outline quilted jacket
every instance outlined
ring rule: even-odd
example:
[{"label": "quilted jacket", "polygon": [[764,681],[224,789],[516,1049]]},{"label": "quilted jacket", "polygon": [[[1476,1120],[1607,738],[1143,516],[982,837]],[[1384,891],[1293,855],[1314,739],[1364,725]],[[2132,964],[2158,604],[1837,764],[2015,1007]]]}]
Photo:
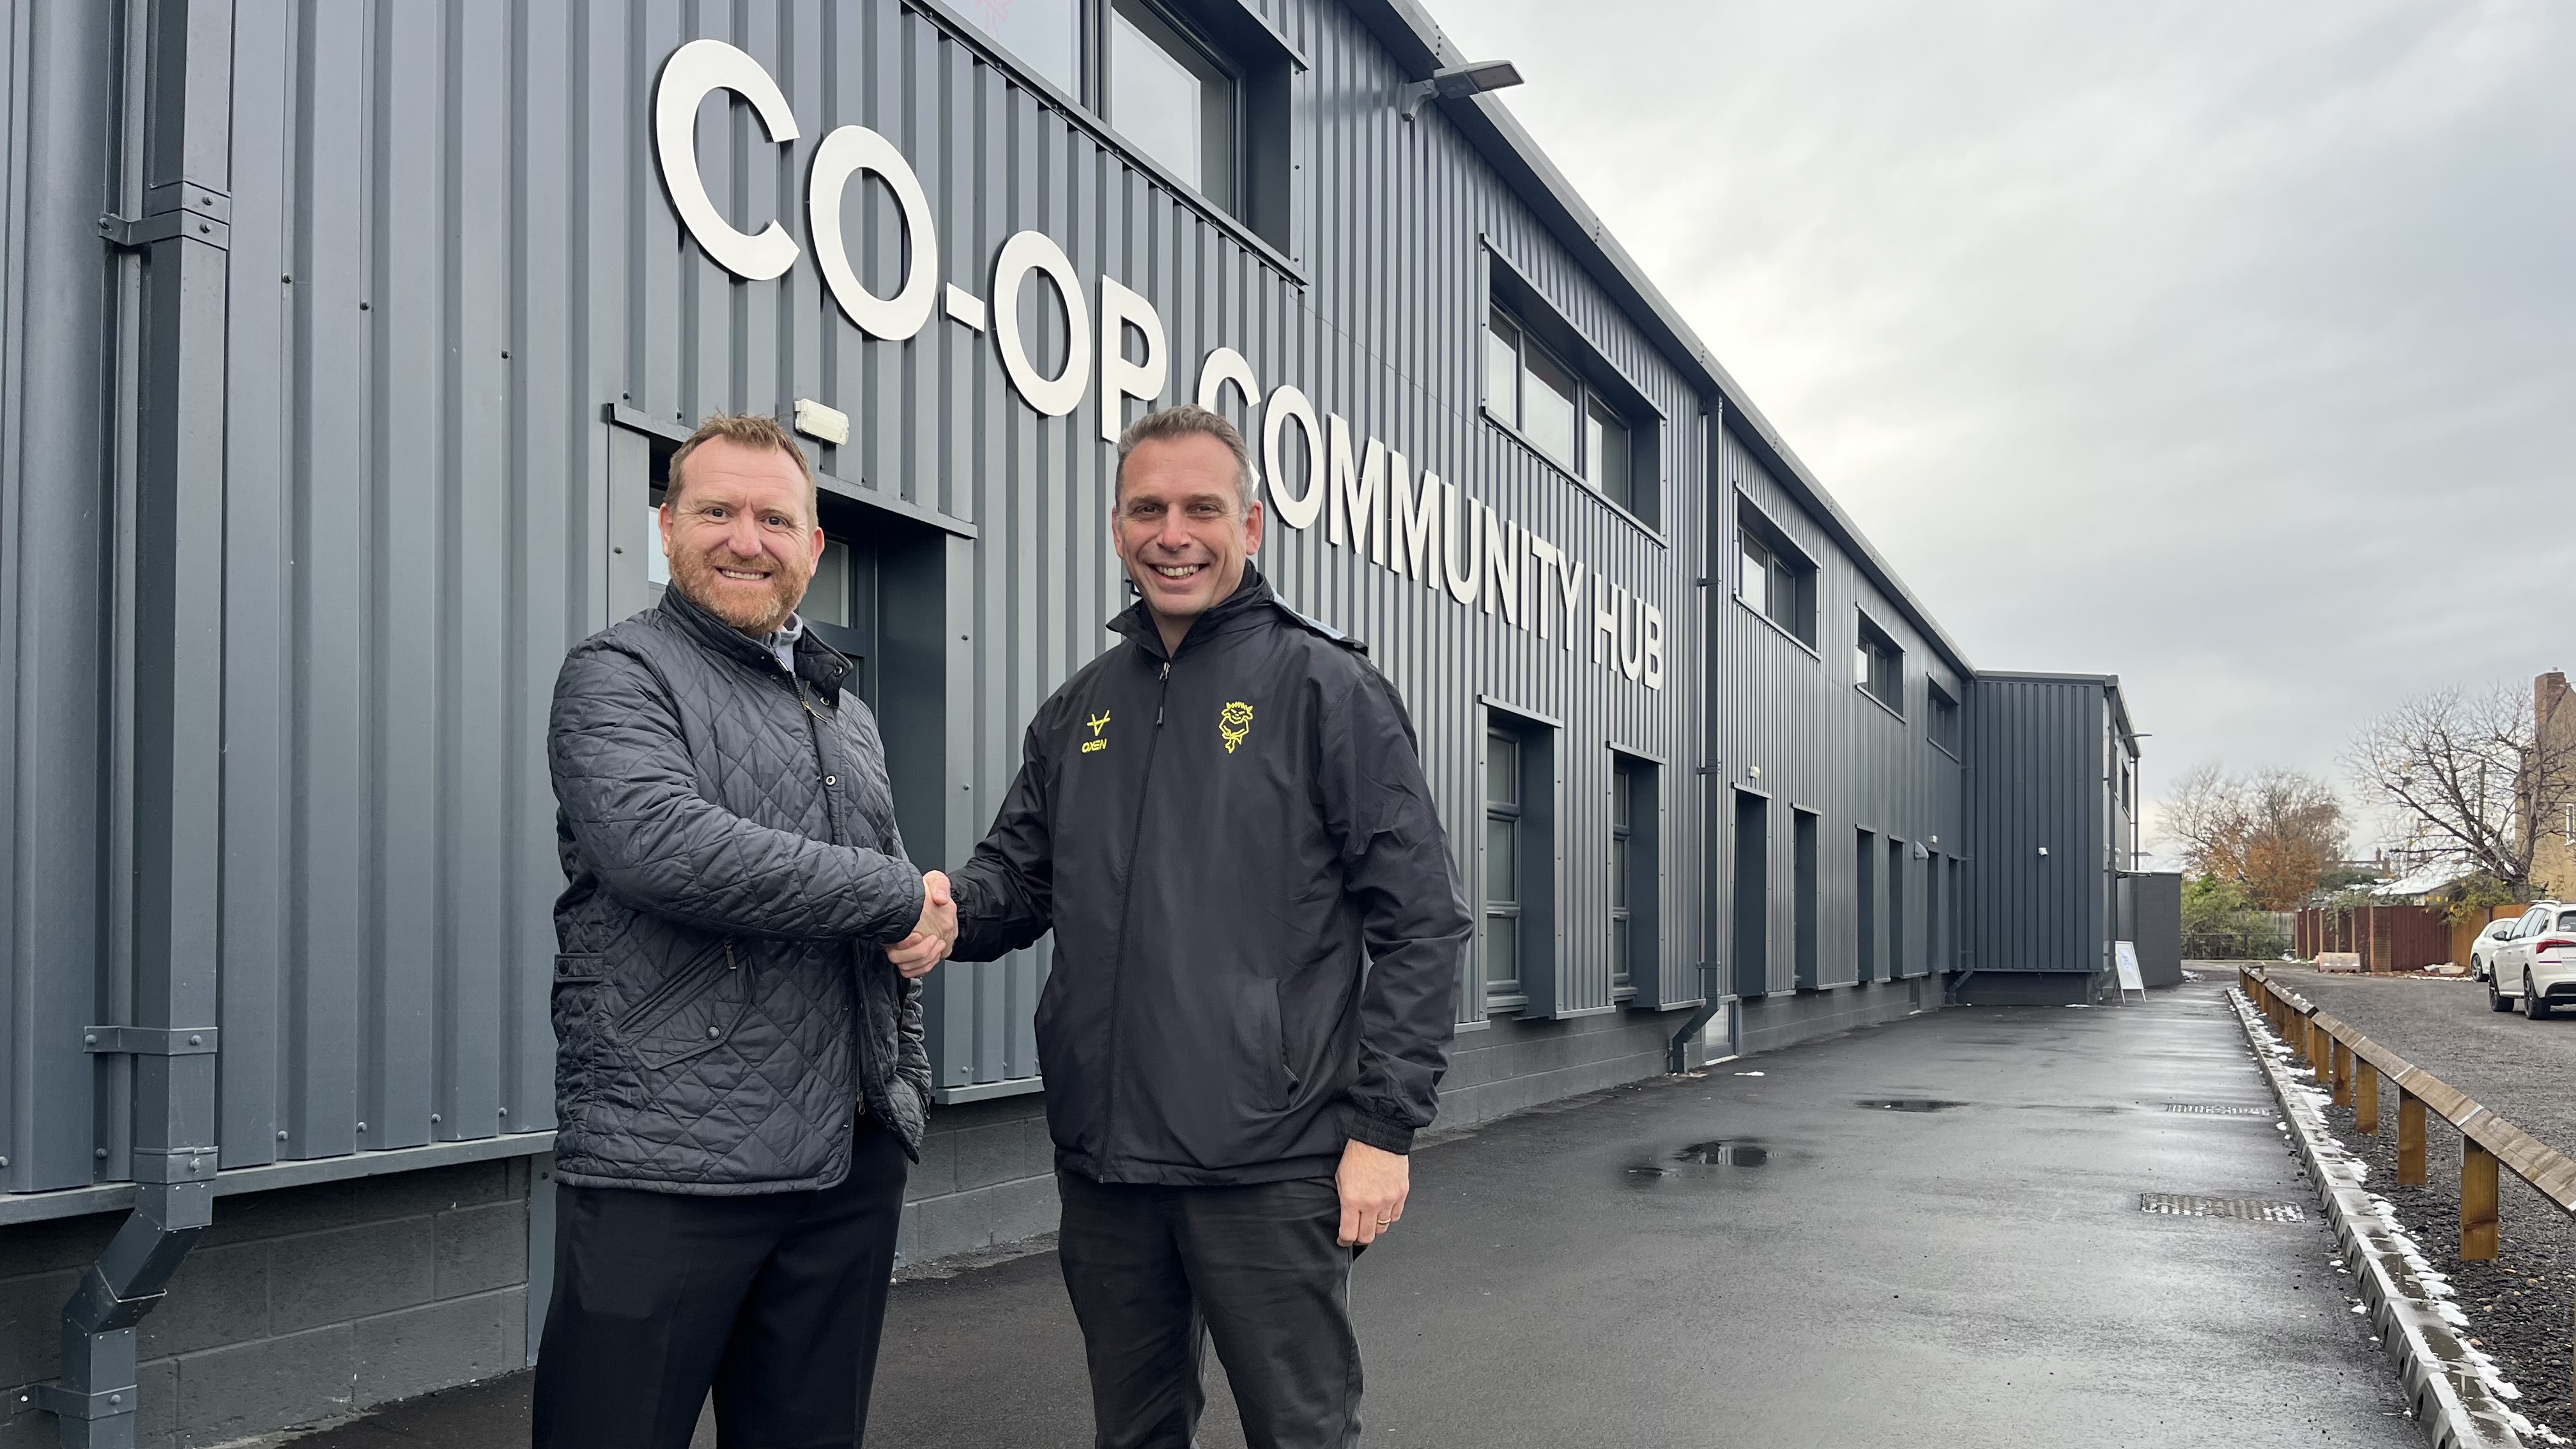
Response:
[{"label": "quilted jacket", "polygon": [[673,589],[654,608],[576,645],[560,671],[548,729],[560,857],[569,885],[556,903],[557,1173],[570,1184],[704,1194],[751,1194],[833,1186],[847,1175],[856,1103],[918,1151],[929,1087],[918,984],[902,980],[884,953],[918,922],[923,887],[898,838],[880,738],[870,710],[845,686],[852,663],[806,633],[792,675],[766,646],[725,625]]},{"label": "quilted jacket", "polygon": [[1433,1118],[1452,1037],[1456,994],[1472,925],[1402,701],[1357,643],[1288,609],[1251,566],[1238,592],[1201,615],[1173,653],[1139,603],[1110,625],[1126,640],[1078,672],[1041,708],[1026,731],[1023,764],[988,836],[955,875],[961,923],[957,960],[990,959],[1053,930],[1054,954],[1034,1022],[1049,1121],[1061,1165],[1098,1181],[1211,1187],[1330,1175],[1350,1139],[1400,1153]]}]

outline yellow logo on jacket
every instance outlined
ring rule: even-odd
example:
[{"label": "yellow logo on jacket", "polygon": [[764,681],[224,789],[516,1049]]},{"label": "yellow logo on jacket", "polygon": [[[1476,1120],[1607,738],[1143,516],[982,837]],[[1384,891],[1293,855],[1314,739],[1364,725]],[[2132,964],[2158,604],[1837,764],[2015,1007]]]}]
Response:
[{"label": "yellow logo on jacket", "polygon": [[1109,711],[1104,711],[1096,717],[1087,719],[1085,723],[1091,731],[1094,738],[1081,744],[1080,749],[1083,753],[1097,752],[1106,748],[1105,738],[1100,738],[1101,732],[1111,720]]},{"label": "yellow logo on jacket", "polygon": [[1234,701],[1224,705],[1220,717],[1220,733],[1227,753],[1233,754],[1246,737],[1254,716],[1253,707],[1246,702]]}]

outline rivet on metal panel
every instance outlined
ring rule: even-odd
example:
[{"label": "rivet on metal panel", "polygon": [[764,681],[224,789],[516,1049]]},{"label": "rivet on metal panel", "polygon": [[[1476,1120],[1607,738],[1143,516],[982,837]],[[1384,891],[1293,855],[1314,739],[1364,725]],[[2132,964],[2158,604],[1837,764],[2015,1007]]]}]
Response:
[{"label": "rivet on metal panel", "polygon": [[289,1134],[287,1130],[282,1129],[275,1132],[276,1140],[281,1141],[285,1141],[289,1140]]},{"label": "rivet on metal panel", "polygon": [[4,1169],[9,1165],[9,1161],[8,1157],[4,1155],[0,1155],[0,1169]]},{"label": "rivet on metal panel", "polygon": [[506,1118],[509,1114],[509,1109],[505,1107],[498,1108],[498,1115]]},{"label": "rivet on metal panel", "polygon": [[438,1124],[441,1120],[441,1114],[433,1113],[430,1118],[431,1124]]},{"label": "rivet on metal panel", "polygon": [[368,1124],[364,1121],[359,1121],[356,1125],[355,1130],[359,1133],[364,1133],[368,1131]]},{"label": "rivet on metal panel", "polygon": [[363,300],[358,305],[360,310],[370,310],[372,305],[368,302]]},{"label": "rivet on metal panel", "polygon": [[94,1158],[100,1160],[104,1160],[108,1155],[107,1149],[103,1147],[94,1149]]}]

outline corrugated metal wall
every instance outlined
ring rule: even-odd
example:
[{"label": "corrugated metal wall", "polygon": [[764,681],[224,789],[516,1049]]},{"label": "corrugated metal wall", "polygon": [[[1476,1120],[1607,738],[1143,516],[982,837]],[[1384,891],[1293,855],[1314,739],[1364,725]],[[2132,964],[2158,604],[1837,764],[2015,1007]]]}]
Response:
[{"label": "corrugated metal wall", "polygon": [[101,1018],[102,966],[122,934],[110,923],[109,861],[123,843],[106,824],[117,796],[116,754],[125,744],[113,682],[120,645],[112,629],[117,481],[128,466],[110,417],[117,386],[114,299],[133,279],[100,245],[94,219],[117,198],[112,154],[122,40],[112,7],[13,0],[0,40],[0,328],[0,683],[9,705],[0,715],[0,805],[7,827],[0,835],[0,1051],[7,1055],[0,1077],[0,1186],[19,1192],[91,1181],[106,1105],[81,1032]]},{"label": "corrugated metal wall", "polygon": [[1972,873],[1978,971],[2091,972],[2104,969],[2115,868],[2106,853],[2106,817],[2110,801],[2103,774],[2107,711],[2106,680],[2074,677],[1980,675],[1973,686],[1971,735],[1977,869]]},{"label": "corrugated metal wall", "polygon": [[[1875,961],[1880,978],[1886,976],[1890,941],[1901,932],[1904,974],[1930,971],[1934,861],[1914,858],[1913,846],[1948,860],[1968,854],[1963,763],[1930,740],[1929,686],[1934,680],[1956,701],[1968,695],[1957,663],[1930,645],[1728,429],[1720,429],[1716,517],[1718,569],[1707,602],[1715,669],[1710,695],[1712,778],[1722,789],[1758,792],[1770,798],[1768,990],[1795,989],[1791,808],[1819,815],[1818,985],[1846,985],[1856,981],[1862,917],[1854,836],[1867,829],[1878,851]],[[1748,502],[1815,565],[1817,644],[1811,649],[1741,602],[1738,497]],[[1863,611],[1903,649],[1904,709],[1894,712],[1860,689],[1853,656]],[[1736,906],[1731,871],[1719,873],[1718,920],[1729,921]],[[1891,892],[1886,845],[1902,841],[1902,887]],[[1945,930],[1944,956],[1952,954],[1956,934]]]},{"label": "corrugated metal wall", "polygon": [[[681,231],[649,149],[651,83],[667,55],[692,37],[725,38],[767,65],[795,111],[802,139],[773,146],[746,105],[702,106],[698,154],[710,195],[737,221],[777,216],[804,242],[803,183],[817,141],[845,122],[889,136],[928,188],[945,279],[981,294],[1002,240],[1031,228],[1063,245],[1087,289],[1106,275],[1150,299],[1169,333],[1169,401],[1192,395],[1201,358],[1226,346],[1428,472],[1662,613],[1664,687],[1626,678],[1524,557],[1518,624],[1396,573],[1313,527],[1273,526],[1262,561],[1291,603],[1367,640],[1411,705],[1464,878],[1480,881],[1486,709],[1502,706],[1556,722],[1556,1014],[1613,1011],[1608,914],[1612,751],[1658,760],[1661,942],[1633,1005],[1688,1004],[1717,912],[1732,787],[1772,797],[1770,990],[1792,989],[1793,808],[1819,815],[1819,983],[1850,982],[1858,947],[1853,832],[1934,853],[1901,861],[1907,968],[1929,970],[1935,876],[1970,843],[1958,762],[1928,742],[1926,682],[1981,700],[1732,435],[1704,398],[1439,111],[1399,120],[1403,76],[1360,22],[1332,0],[1268,0],[1257,7],[1303,57],[1290,93],[1294,199],[1288,229],[1264,244],[1175,192],[1062,97],[1022,81],[934,1],[235,3],[223,526],[197,542],[221,555],[221,719],[220,917],[200,925],[222,955],[221,1144],[225,1167],[532,1131],[551,1125],[550,900],[560,887],[541,739],[562,651],[611,619],[610,507],[642,453],[602,410],[660,426],[815,397],[853,415],[854,437],[817,461],[862,496],[955,525],[934,576],[953,633],[886,686],[937,692],[947,737],[914,771],[934,803],[905,809],[910,846],[925,865],[962,858],[1009,781],[1023,723],[1060,680],[1111,642],[1101,624],[1126,601],[1106,533],[1112,451],[1098,439],[1100,387],[1068,417],[1043,418],[1014,393],[988,337],[939,317],[906,344],[867,341],[835,308],[809,255],[772,282],[733,280]],[[7,1067],[8,1185],[26,1191],[120,1174],[121,1067],[80,1053],[79,1026],[122,1019],[127,720],[118,603],[131,471],[114,406],[134,349],[114,346],[140,263],[102,252],[87,220],[120,197],[103,119],[131,109],[105,7],[13,0],[6,81],[5,437],[0,645],[10,649]],[[1647,526],[1608,506],[1479,412],[1481,327],[1496,275],[1562,323],[1654,416],[1660,503]],[[935,975],[932,1026],[940,1084],[970,1093],[1030,1077],[1037,954]],[[1802,649],[1732,600],[1739,492],[1818,562],[1819,648]],[[1855,688],[1850,649],[1862,609],[1906,651],[1901,718]],[[893,209],[872,193],[848,205],[859,272],[888,291],[902,245]],[[1462,1014],[1481,1012],[1474,962]]]}]

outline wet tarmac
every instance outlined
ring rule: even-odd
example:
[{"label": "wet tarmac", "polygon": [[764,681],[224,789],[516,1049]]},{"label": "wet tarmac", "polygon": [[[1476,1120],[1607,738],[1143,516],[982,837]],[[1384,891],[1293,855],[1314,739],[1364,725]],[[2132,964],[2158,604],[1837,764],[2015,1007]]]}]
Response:
[{"label": "wet tarmac", "polygon": [[[2212,982],[2162,992],[2126,1009],[1955,1009],[1815,1043],[1688,1079],[1665,1080],[1497,1123],[1417,1151],[1414,1200],[1401,1227],[1355,1269],[1353,1295],[1368,1366],[1368,1445],[1559,1449],[1575,1446],[1822,1446],[2421,1445],[2389,1367],[2368,1338],[2236,1026]],[[1083,1449],[1091,1431],[1078,1343],[1051,1252],[897,1287],[869,1442],[915,1449]],[[452,1393],[310,1441],[302,1447],[524,1443],[524,1378]],[[1214,1361],[1206,1449],[1243,1444]],[[2180,1197],[2310,1207],[2301,1218],[2171,1209]]]}]

